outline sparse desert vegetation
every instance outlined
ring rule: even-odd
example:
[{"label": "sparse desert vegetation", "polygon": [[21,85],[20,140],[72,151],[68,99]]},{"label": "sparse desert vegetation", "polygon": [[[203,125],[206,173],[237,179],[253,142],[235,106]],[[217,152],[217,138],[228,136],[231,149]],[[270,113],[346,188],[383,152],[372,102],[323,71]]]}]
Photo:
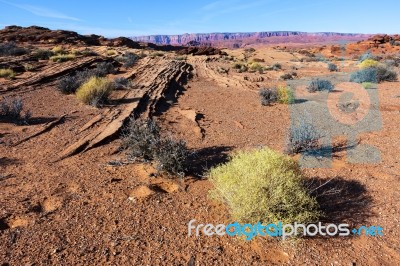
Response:
[{"label": "sparse desert vegetation", "polygon": [[[318,34],[312,35],[278,36],[289,33],[275,32],[274,36],[240,40],[242,33],[213,47],[199,41],[189,42],[183,46],[148,44],[123,37],[111,38],[43,28],[13,26],[0,31],[0,190],[0,264],[54,265],[105,264],[126,265],[313,265],[393,265],[400,261],[397,250],[400,241],[395,214],[400,210],[397,198],[399,165],[397,161],[400,145],[396,131],[400,106],[397,77],[400,63],[400,36],[373,37],[340,45],[341,35],[324,36],[324,42]],[[272,222],[316,224],[347,223],[350,229],[365,226],[383,226],[384,236],[337,236],[303,237],[301,233],[287,240],[280,237],[255,236],[249,241],[246,237],[206,236],[200,228],[200,236],[188,235],[188,222],[194,219],[196,225],[242,223],[265,225]],[[324,167],[306,167],[311,162]],[[203,38],[200,34],[184,38]],[[350,41],[361,36],[348,35]],[[291,42],[306,37],[303,43]],[[222,38],[216,33],[210,40]]]}]

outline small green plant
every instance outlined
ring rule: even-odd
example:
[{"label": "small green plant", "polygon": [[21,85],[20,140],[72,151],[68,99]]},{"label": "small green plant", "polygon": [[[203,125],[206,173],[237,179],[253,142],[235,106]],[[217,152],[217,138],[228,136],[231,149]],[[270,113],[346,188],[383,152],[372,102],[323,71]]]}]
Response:
[{"label": "small green plant", "polygon": [[337,65],[336,65],[332,63],[328,63],[328,67],[327,65],[329,71],[331,72],[335,72],[339,70],[338,69]]},{"label": "small green plant", "polygon": [[290,104],[294,103],[295,99],[293,91],[288,87],[280,86],[279,85],[277,89],[278,95],[278,102],[282,104]]},{"label": "small green plant", "polygon": [[114,83],[106,78],[92,77],[80,86],[76,92],[77,98],[84,103],[87,104],[98,107],[101,104],[107,101],[109,96],[114,88]]},{"label": "small green plant", "polygon": [[315,92],[319,91],[323,91],[325,90],[329,92],[333,90],[334,88],[333,84],[328,80],[315,79],[314,81],[313,79],[307,87],[307,90],[312,93]]},{"label": "small green plant", "polygon": [[50,59],[51,61],[56,62],[64,62],[69,61],[75,59],[76,56],[73,54],[56,54],[58,55],[51,56]]},{"label": "small green plant", "polygon": [[228,205],[232,219],[242,223],[274,223],[278,222],[287,223],[304,223],[317,222],[321,214],[317,201],[310,196],[304,184],[304,180],[301,174],[298,164],[292,159],[268,148],[263,148],[250,151],[240,151],[233,155],[228,163],[220,165],[210,170],[209,177],[210,182],[214,185],[214,189],[209,192],[211,197]]},{"label": "small green plant", "polygon": [[0,78],[6,78],[13,79],[16,75],[16,73],[11,69],[0,69]]}]

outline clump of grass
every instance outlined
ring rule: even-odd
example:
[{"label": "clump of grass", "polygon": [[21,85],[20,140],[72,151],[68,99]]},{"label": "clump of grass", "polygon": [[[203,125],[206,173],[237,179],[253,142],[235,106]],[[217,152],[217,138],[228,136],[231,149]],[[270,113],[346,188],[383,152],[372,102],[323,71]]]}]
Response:
[{"label": "clump of grass", "polygon": [[295,100],[294,93],[289,87],[282,86],[278,86],[277,90],[278,96],[278,102],[282,104],[290,104],[294,103]]},{"label": "clump of grass", "polygon": [[32,56],[37,60],[47,60],[52,56],[54,55],[54,52],[50,50],[40,49],[38,49],[32,53]]},{"label": "clump of grass", "polygon": [[333,84],[328,80],[315,79],[310,82],[311,83],[307,86],[307,90],[310,92],[324,91],[325,90],[329,92],[333,90],[334,88]]},{"label": "clump of grass", "polygon": [[13,79],[16,75],[16,73],[11,69],[0,69],[0,78],[6,78]]},{"label": "clump of grass", "polygon": [[65,49],[61,46],[56,46],[52,48],[52,52],[57,55],[67,54],[65,53],[67,53]]},{"label": "clump of grass", "polygon": [[228,205],[232,219],[242,223],[274,223],[278,222],[287,223],[308,223],[317,221],[321,215],[317,201],[309,195],[304,183],[298,164],[291,158],[280,154],[268,148],[264,148],[250,151],[240,151],[233,155],[228,163],[216,167],[211,169],[209,175],[210,182],[214,185],[214,189],[210,191],[210,196]]},{"label": "clump of grass", "polygon": [[264,69],[262,65],[256,62],[254,62],[249,65],[249,69],[252,71],[263,71]]},{"label": "clump of grass", "polygon": [[177,56],[173,58],[175,59],[173,60],[181,61],[185,61],[186,60],[186,56]]},{"label": "clump of grass", "polygon": [[157,164],[157,169],[174,175],[183,176],[185,171],[187,170],[187,159],[189,155],[189,151],[186,146],[185,142],[181,140],[177,141],[170,137],[162,138],[160,134],[160,128],[153,120],[141,120],[131,117],[128,125],[123,132],[123,141],[122,148],[126,149],[128,153],[128,157],[132,159],[141,158],[148,160],[155,160]]},{"label": "clump of grass", "polygon": [[24,48],[19,47],[13,42],[7,42],[5,43],[1,43],[0,46],[0,56],[18,56],[26,54],[30,51],[29,50]]},{"label": "clump of grass", "polygon": [[31,116],[31,112],[29,110],[24,113],[25,114],[22,113],[24,105],[22,99],[20,98],[4,98],[0,103],[0,120],[10,121],[13,122],[20,122],[27,123]]},{"label": "clump of grass", "polygon": [[79,100],[86,104],[98,107],[101,103],[102,104],[107,101],[109,96],[114,88],[114,83],[105,78],[96,77],[92,77],[80,86],[76,92],[76,95]]},{"label": "clump of grass", "polygon": [[152,58],[165,56],[164,55],[164,53],[159,51],[154,51],[156,52],[152,52],[151,54],[148,55]]},{"label": "clump of grass", "polygon": [[51,56],[50,59],[51,61],[56,62],[64,62],[69,61],[75,59],[76,56],[73,54],[56,54],[58,55]]},{"label": "clump of grass", "polygon": [[367,59],[363,61],[358,65],[360,69],[363,69],[373,67],[377,67],[379,63],[379,62],[372,59]]},{"label": "clump of grass", "polygon": [[330,72],[334,72],[338,71],[338,68],[336,64],[332,63],[328,63],[327,68],[328,66],[328,69]]},{"label": "clump of grass", "polygon": [[107,62],[101,62],[103,63],[98,63],[95,69],[84,69],[86,70],[76,72],[74,75],[69,75],[61,79],[58,84],[57,87],[60,92],[64,94],[70,94],[75,93],[78,88],[85,82],[92,77],[103,77],[111,73],[116,73],[114,67],[111,63]]},{"label": "clump of grass", "polygon": [[117,54],[118,53],[114,50],[107,50],[106,53],[107,56],[112,56]]}]

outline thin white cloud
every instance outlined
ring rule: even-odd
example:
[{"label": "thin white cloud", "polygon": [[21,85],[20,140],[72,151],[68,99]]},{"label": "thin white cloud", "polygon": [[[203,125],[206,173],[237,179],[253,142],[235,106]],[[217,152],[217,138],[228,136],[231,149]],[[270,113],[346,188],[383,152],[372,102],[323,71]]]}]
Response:
[{"label": "thin white cloud", "polygon": [[81,21],[81,20],[75,17],[69,16],[58,11],[42,7],[26,4],[16,4],[1,0],[0,1],[7,4],[29,12],[35,15],[43,17],[60,19],[76,21]]}]

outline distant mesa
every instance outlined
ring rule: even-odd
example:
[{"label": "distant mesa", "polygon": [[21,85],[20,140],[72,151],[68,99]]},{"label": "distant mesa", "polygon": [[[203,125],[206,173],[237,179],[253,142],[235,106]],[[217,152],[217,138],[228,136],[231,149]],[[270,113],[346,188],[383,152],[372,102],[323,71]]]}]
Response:
[{"label": "distant mesa", "polygon": [[246,44],[263,43],[280,43],[284,42],[305,43],[319,42],[346,41],[355,41],[364,40],[372,36],[368,34],[348,33],[321,32],[313,33],[295,31],[270,31],[266,32],[228,33],[203,33],[193,34],[171,35],[155,35],[131,37],[132,41],[152,43],[160,45],[166,45],[207,46],[211,45],[220,46],[226,46],[236,48],[238,48]]}]

